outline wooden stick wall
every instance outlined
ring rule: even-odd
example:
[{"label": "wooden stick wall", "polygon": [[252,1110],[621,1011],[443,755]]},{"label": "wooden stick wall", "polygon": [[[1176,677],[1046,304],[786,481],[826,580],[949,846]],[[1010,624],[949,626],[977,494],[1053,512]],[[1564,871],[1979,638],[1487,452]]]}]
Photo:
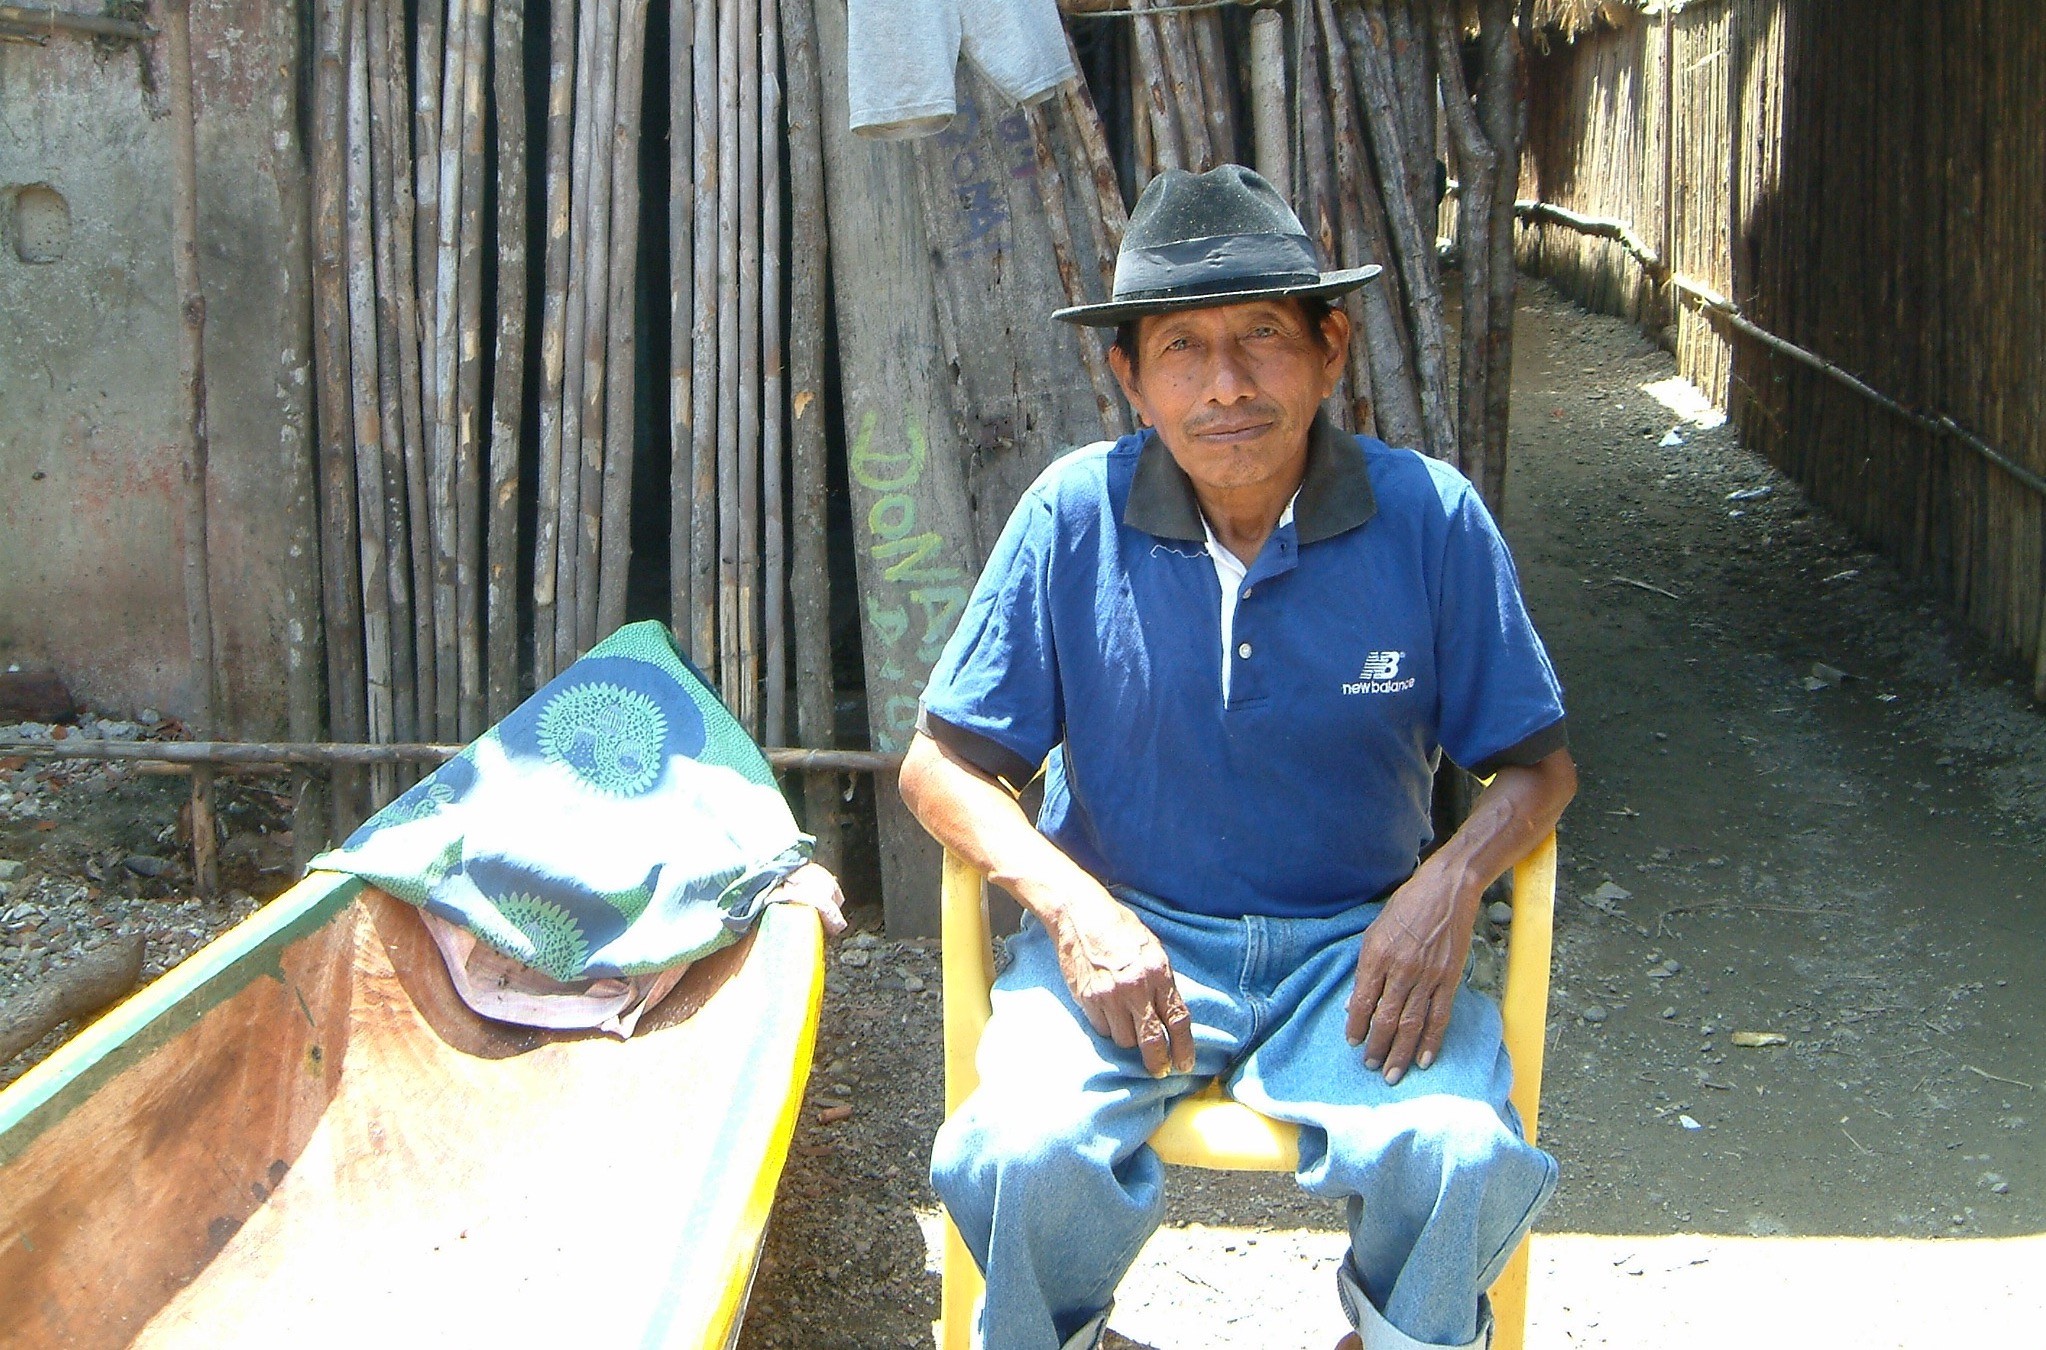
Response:
[{"label": "wooden stick wall", "polygon": [[[665,79],[672,172],[648,185],[640,175],[649,68],[649,1],[321,0],[315,15],[313,221],[324,603],[330,735],[375,743],[470,739],[626,619],[632,590],[635,463],[670,449],[669,618],[744,722],[766,742],[831,740],[828,571],[822,564],[822,184],[814,149],[783,182],[792,109],[808,120],[793,133],[815,144],[819,100],[813,34],[791,41],[788,65],[801,87],[785,94],[782,26],[814,23],[804,0],[671,0],[653,75]],[[640,270],[647,187],[666,194],[668,306],[650,305]],[[638,343],[652,314],[668,329],[667,399],[643,401]],[[380,764],[367,785],[344,785],[344,819],[404,785],[397,768]],[[806,688],[823,692],[798,718],[789,695],[792,612],[810,630],[799,641]],[[789,568],[791,485],[809,514]],[[799,386],[791,403],[786,356],[795,334]],[[798,261],[791,286],[785,222],[793,222]],[[666,425],[651,425],[641,409],[664,402]]]},{"label": "wooden stick wall", "polygon": [[2046,30],[2022,0],[1955,0],[1882,10],[1880,18],[1768,0],[1723,0],[1609,20],[1569,44],[1555,37],[1530,65],[1532,135],[1521,197],[1628,225],[1666,269],[1734,301],[1752,324],[1885,395],[1889,407],[1751,334],[1705,304],[1688,302],[1617,242],[1562,224],[1524,230],[1520,257],[1586,303],[1661,329],[1685,375],[1730,414],[1750,443],[1803,482],[1826,509],[1947,595],[1972,625],[2025,668],[2038,699],[2046,700],[2046,499],[2024,478],[2046,474],[2046,285]]}]

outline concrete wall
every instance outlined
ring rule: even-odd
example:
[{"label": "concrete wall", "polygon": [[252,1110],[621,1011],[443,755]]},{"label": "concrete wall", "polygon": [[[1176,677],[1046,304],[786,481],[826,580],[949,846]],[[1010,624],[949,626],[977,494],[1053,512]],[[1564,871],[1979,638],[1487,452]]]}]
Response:
[{"label": "concrete wall", "polygon": [[[149,705],[176,716],[190,706],[192,684],[182,583],[181,432],[177,408],[177,311],[171,252],[170,133],[162,43],[113,45],[59,34],[44,47],[0,44],[0,662],[56,670],[92,706],[127,711]],[[313,591],[302,154],[299,134],[300,6],[248,0],[198,0],[193,9],[202,274],[208,310],[206,338],[211,435],[211,559],[220,672],[216,733],[245,736],[312,731],[311,670],[287,668],[287,618]]]}]

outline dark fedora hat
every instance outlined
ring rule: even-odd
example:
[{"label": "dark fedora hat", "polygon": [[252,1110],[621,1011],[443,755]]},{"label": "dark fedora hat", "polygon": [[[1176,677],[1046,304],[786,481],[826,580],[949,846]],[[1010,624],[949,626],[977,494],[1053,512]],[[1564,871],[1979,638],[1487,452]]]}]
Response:
[{"label": "dark fedora hat", "polygon": [[1314,245],[1292,210],[1268,182],[1249,168],[1227,163],[1200,175],[1169,169],[1151,181],[1139,198],[1118,255],[1112,297],[1106,302],[1055,310],[1055,319],[1093,326],[1112,327],[1141,315],[1283,297],[1332,297],[1356,288],[1381,272],[1377,264],[1324,273]]}]

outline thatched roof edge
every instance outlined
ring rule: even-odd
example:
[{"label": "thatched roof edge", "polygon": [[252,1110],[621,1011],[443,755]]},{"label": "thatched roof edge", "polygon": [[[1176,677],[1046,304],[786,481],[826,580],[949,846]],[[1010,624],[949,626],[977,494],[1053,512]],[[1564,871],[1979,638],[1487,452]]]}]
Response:
[{"label": "thatched roof edge", "polygon": [[1665,7],[1656,0],[1533,0],[1531,19],[1536,33],[1559,35],[1569,42],[1602,27],[1622,28],[1636,12]]}]

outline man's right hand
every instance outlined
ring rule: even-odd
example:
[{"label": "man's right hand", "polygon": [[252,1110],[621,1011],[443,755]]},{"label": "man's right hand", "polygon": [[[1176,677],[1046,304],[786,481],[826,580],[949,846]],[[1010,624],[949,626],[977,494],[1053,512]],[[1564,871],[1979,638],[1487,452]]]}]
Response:
[{"label": "man's right hand", "polygon": [[1195,1063],[1191,1019],[1162,946],[1143,922],[1031,825],[1009,788],[921,731],[913,738],[897,780],[905,802],[930,833],[1006,890],[1043,923],[1053,941],[1068,988],[1096,1032],[1127,1049],[1138,1049],[1150,1073],[1192,1072]]},{"label": "man's right hand", "polygon": [[1195,1065],[1191,1016],[1179,992],[1168,957],[1150,929],[1128,908],[1103,891],[1082,901],[1059,906],[1046,920],[1068,986],[1096,1032],[1122,1047],[1139,1049],[1147,1070],[1156,1078],[1170,1072],[1191,1073]]}]

